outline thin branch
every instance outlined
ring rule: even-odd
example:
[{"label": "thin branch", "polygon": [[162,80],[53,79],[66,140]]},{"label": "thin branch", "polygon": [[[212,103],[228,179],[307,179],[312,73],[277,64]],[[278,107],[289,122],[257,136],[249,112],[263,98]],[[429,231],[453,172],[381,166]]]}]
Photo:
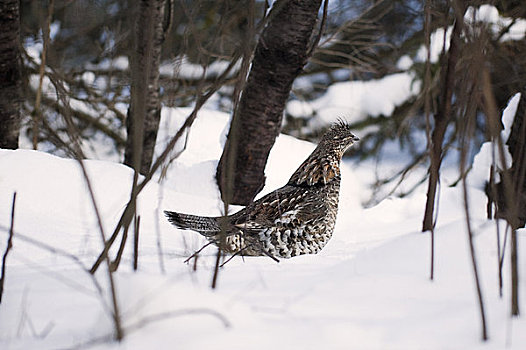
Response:
[{"label": "thin branch", "polygon": [[123,233],[117,254],[114,260],[112,261],[111,265],[111,269],[114,273],[117,270],[121,260],[124,250],[126,241],[128,236],[129,226],[125,226],[123,232]]},{"label": "thin branch", "polygon": [[12,247],[12,242],[14,231],[14,219],[15,213],[16,195],[16,191],[13,195],[11,211],[11,220],[8,239],[6,249],[3,255],[0,279],[0,305],[1,303],[3,294],[5,279],[7,257],[9,252]]},{"label": "thin branch", "polygon": [[222,244],[219,244],[216,256],[216,260],[215,262],[213,275],[212,280],[211,288],[214,289],[217,287],[218,276],[219,272],[220,265],[220,261],[223,254],[222,253]]},{"label": "thin branch", "polygon": [[142,217],[138,216],[135,218],[134,237],[134,250],[133,269],[136,271],[138,267],[138,254],[139,238],[140,218]]},{"label": "thin branch", "polygon": [[[426,134],[427,144],[431,146],[431,124],[430,120],[431,104],[431,92],[430,88],[431,84],[431,57],[430,59],[431,52],[430,48],[431,26],[431,7],[430,0],[426,0],[424,5],[425,17],[424,24],[425,40],[425,46],[427,54],[425,64],[424,91],[424,110],[426,122]],[[430,280],[434,280],[435,246],[434,248],[435,238],[435,221],[431,227],[430,244]]]},{"label": "thin branch", "polygon": [[204,245],[199,249],[196,251],[184,261],[184,263],[188,263],[192,258],[195,258],[197,261],[198,254],[207,247],[215,243],[214,241],[210,241]]},{"label": "thin branch", "polygon": [[36,94],[35,104],[33,114],[33,123],[32,138],[33,148],[35,151],[38,147],[38,139],[39,129],[41,117],[41,107],[42,88],[45,72],[47,52],[49,46],[50,36],[50,28],[53,12],[54,0],[50,0],[48,4],[48,11],[45,25],[42,28],[43,43],[43,47],[41,57],[41,62],[39,68],[39,82]]},{"label": "thin branch", "polygon": [[[479,308],[481,325],[481,337],[483,341],[488,340],[488,335],[485,310],[483,295],[478,269],[476,252],[474,242],[474,235],[471,223],[471,217],[469,207],[469,201],[466,176],[466,165],[467,159],[470,149],[469,144],[469,140],[472,136],[476,115],[477,103],[468,103],[463,116],[464,121],[463,125],[463,131],[461,134],[459,143],[461,151],[460,156],[460,173],[463,174],[462,179],[462,188],[466,225],[472,266]],[[478,82],[473,80],[472,85],[476,86]]]},{"label": "thin branch", "polygon": [[464,176],[462,180],[462,184],[464,203],[465,215],[469,244],[471,259],[477,294],[480,313],[482,330],[482,340],[484,341],[488,340],[488,336],[486,322],[485,310],[481,286],[477,264],[477,260],[476,253],[473,240],[474,236],[471,226],[471,222],[468,203],[468,194],[467,190],[466,177]]},{"label": "thin branch", "polygon": [[319,30],[313,42],[312,43],[310,48],[307,54],[307,57],[311,57],[314,51],[318,46],[324,30],[327,18],[329,0],[324,0],[323,12]]}]

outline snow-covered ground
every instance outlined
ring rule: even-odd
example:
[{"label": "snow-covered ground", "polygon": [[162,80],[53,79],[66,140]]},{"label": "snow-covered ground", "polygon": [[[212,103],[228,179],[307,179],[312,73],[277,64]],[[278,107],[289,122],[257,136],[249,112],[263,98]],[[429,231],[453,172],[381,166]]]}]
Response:
[{"label": "snow-covered ground", "polygon": [[[111,341],[113,334],[109,289],[104,265],[92,279],[87,271],[102,248],[101,237],[84,177],[76,161],[28,150],[0,150],[0,251],[5,252],[13,192],[17,192],[13,248],[7,257],[5,289],[0,310],[0,349],[46,349],[65,348],[122,349],[169,348],[192,349],[412,349],[524,349],[526,345],[526,321],[509,317],[510,281],[506,255],[503,296],[499,298],[497,264],[496,223],[485,218],[486,198],[478,186],[469,188],[470,206],[490,340],[482,343],[478,309],[469,251],[461,188],[442,187],[437,221],[435,280],[429,280],[430,236],[420,232],[425,200],[425,184],[405,198],[389,197],[367,210],[362,205],[370,195],[370,184],[378,165],[346,161],[342,170],[343,178],[338,221],[333,238],[320,254],[275,262],[267,257],[235,258],[221,269],[216,291],[210,288],[215,256],[215,248],[206,249],[197,261],[197,271],[182,262],[205,242],[195,232],[176,230],[161,215],[164,209],[204,215],[220,215],[222,206],[213,178],[228,124],[228,115],[202,109],[189,135],[187,148],[169,167],[162,181],[153,181],[141,192],[139,203],[140,227],[138,272],[132,271],[132,237],[128,242],[121,266],[114,276],[125,337],[120,344]],[[95,195],[106,238],[110,235],[128,200],[133,175],[130,169],[117,163],[87,160],[85,164]],[[266,172],[268,179],[263,194],[282,186],[295,169],[314,148],[313,144],[281,135],[271,153]],[[164,108],[162,116],[159,152],[190,110]],[[523,309],[526,302],[526,255],[520,249],[520,296]],[[520,244],[525,245],[523,229],[519,234]]]}]

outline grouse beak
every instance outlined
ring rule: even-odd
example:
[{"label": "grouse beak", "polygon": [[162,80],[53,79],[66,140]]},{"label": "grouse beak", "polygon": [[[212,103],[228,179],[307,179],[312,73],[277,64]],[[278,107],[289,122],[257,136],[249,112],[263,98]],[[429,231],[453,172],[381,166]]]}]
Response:
[{"label": "grouse beak", "polygon": [[347,143],[345,147],[344,152],[348,150],[355,142],[359,141],[359,138],[356,136],[352,134],[351,135],[351,136],[347,138],[347,140],[351,141]]}]

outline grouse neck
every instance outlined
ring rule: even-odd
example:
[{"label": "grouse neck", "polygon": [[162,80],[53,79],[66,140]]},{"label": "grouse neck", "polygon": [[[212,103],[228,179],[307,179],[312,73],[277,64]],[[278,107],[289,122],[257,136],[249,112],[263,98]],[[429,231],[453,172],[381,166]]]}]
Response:
[{"label": "grouse neck", "polygon": [[289,185],[304,186],[313,186],[319,184],[325,185],[336,179],[340,179],[340,169],[339,165],[341,160],[341,155],[334,153],[326,154],[322,154],[318,148],[313,151],[313,152],[300,166],[291,177],[288,183]]}]

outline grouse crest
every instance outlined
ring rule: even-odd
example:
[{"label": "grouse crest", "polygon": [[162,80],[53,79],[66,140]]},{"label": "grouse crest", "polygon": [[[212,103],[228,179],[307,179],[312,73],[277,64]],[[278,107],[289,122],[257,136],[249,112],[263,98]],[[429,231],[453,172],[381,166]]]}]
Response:
[{"label": "grouse crest", "polygon": [[317,147],[293,174],[286,185],[260,198],[234,214],[221,217],[208,217],[185,214],[169,211],[164,212],[170,222],[176,227],[195,231],[207,238],[210,242],[221,246],[222,250],[235,255],[258,256],[265,255],[275,258],[289,258],[304,254],[314,254],[319,252],[331,238],[335,225],[338,207],[341,177],[340,164],[344,152],[358,140],[345,122],[339,121],[331,126],[323,136]]}]

